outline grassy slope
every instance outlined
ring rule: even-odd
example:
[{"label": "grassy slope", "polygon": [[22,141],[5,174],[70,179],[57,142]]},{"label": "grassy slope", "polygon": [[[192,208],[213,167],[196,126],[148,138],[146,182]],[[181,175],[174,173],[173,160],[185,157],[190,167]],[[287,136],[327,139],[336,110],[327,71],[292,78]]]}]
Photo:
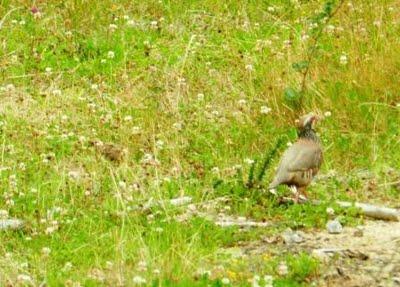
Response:
[{"label": "grassy slope", "polygon": [[[235,165],[243,165],[243,175],[249,173],[245,158],[260,158],[282,134],[286,140],[293,140],[296,134],[291,126],[296,116],[309,111],[332,112],[332,116],[322,123],[319,130],[326,150],[324,173],[334,169],[342,175],[363,167],[378,173],[380,182],[391,180],[384,172],[390,167],[399,168],[399,90],[398,85],[400,60],[398,45],[400,7],[397,1],[353,1],[353,8],[346,3],[331,22],[337,28],[331,33],[325,32],[319,42],[320,48],[311,68],[307,92],[301,107],[292,107],[282,96],[287,86],[298,87],[302,77],[291,65],[304,59],[310,40],[302,40],[300,36],[308,33],[309,18],[322,8],[322,1],[307,1],[299,6],[289,1],[144,1],[66,1],[62,4],[37,3],[43,17],[35,19],[30,11],[31,1],[2,1],[0,11],[4,26],[0,29],[1,143],[1,209],[27,221],[27,231],[0,233],[0,284],[16,281],[18,274],[30,274],[36,285],[45,280],[52,286],[75,282],[96,287],[104,276],[104,285],[125,282],[129,287],[134,276],[141,274],[150,282],[158,278],[171,285],[194,286],[193,272],[202,267],[212,269],[212,264],[220,259],[214,252],[219,248],[263,235],[263,231],[241,233],[223,230],[204,220],[194,219],[182,224],[171,219],[178,210],[165,207],[154,211],[155,219],[134,209],[148,198],[170,198],[185,194],[192,196],[198,201],[223,195],[231,196],[231,213],[282,221],[285,225],[323,226],[325,218],[319,216],[321,211],[308,207],[277,208],[265,201],[261,204],[258,192],[232,186]],[[395,190],[377,187],[366,189],[356,180],[345,183],[334,181],[313,187],[314,193],[326,198],[345,198],[395,202],[400,196]],[[235,285],[244,284],[256,273],[274,273],[273,268],[281,258],[269,257],[252,268],[229,261],[217,279],[228,276]],[[95,139],[120,145],[128,150],[128,155],[121,164],[111,163],[88,143]],[[293,267],[294,272],[284,279],[295,285],[314,272]],[[313,261],[305,256],[289,257],[285,259],[291,264],[313,266]],[[142,159],[146,153],[152,154],[160,163],[155,165],[144,164]],[[147,262],[147,272],[137,271],[139,261]],[[348,55],[348,65],[340,65],[340,55]],[[273,110],[265,116],[259,109],[266,105]],[[224,184],[213,190],[213,182],[220,178]],[[43,246],[52,249],[49,257],[42,254]],[[160,269],[161,275],[153,275],[153,269]],[[72,262],[72,269],[64,268],[67,262]],[[199,280],[199,287],[207,283]],[[271,178],[271,169],[265,178]]]}]

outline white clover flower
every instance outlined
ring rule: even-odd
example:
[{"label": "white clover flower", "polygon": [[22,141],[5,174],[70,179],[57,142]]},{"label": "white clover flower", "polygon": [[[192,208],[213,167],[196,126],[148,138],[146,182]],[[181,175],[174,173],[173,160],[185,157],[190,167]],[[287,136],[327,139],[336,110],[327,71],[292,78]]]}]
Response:
[{"label": "white clover flower", "polygon": [[223,279],[222,277],[221,283],[225,285],[231,284],[230,283],[230,282],[229,278],[224,277]]},{"label": "white clover flower", "polygon": [[331,24],[330,24],[325,27],[327,28],[325,28],[328,33],[333,33],[335,30],[335,26]]},{"label": "white clover flower", "polygon": [[282,262],[278,265],[277,272],[280,276],[286,276],[288,273],[288,267],[285,262]]},{"label": "white clover flower", "polygon": [[250,72],[254,70],[254,68],[252,64],[247,64],[245,67],[246,70]]},{"label": "white clover flower", "polygon": [[26,164],[24,162],[20,162],[22,163],[19,163],[18,168],[24,171],[25,169],[26,171]]},{"label": "white clover flower", "polygon": [[110,31],[113,32],[119,27],[115,24],[110,24],[109,27]]},{"label": "white clover flower", "polygon": [[106,261],[106,268],[108,269],[112,269],[114,265],[113,262],[109,261]]},{"label": "white clover flower", "polygon": [[146,284],[146,282],[147,282],[145,278],[142,277],[137,275],[137,277],[136,275],[133,279],[133,283],[136,285],[139,285]]},{"label": "white clover flower", "polygon": [[177,130],[182,130],[183,126],[182,123],[178,122],[177,122],[173,124],[173,127]]},{"label": "white clover flower", "polygon": [[49,235],[53,233],[58,230],[58,226],[50,226],[46,228],[45,233],[47,235]]},{"label": "white clover flower", "polygon": [[107,63],[107,60],[106,59],[102,59],[101,58],[100,63],[103,64]]},{"label": "white clover flower", "polygon": [[158,269],[154,269],[153,272],[154,275],[158,275],[162,272]]},{"label": "white clover flower", "polygon": [[147,271],[147,263],[144,261],[140,261],[139,263],[138,261],[137,269],[138,271],[142,271],[143,272]]},{"label": "white clover flower", "polygon": [[306,41],[311,37],[307,34],[303,34],[301,37],[301,40],[305,42]]},{"label": "white clover flower", "polygon": [[92,90],[97,90],[98,89],[98,85],[96,84],[92,84],[91,87]]},{"label": "white clover flower", "polygon": [[161,233],[165,230],[164,229],[160,227],[156,227],[158,228],[155,228],[155,230],[157,233]]},{"label": "white clover flower", "polygon": [[218,174],[220,170],[219,169],[218,167],[213,167],[211,170],[212,173],[217,174]]},{"label": "white clover flower", "polygon": [[63,268],[64,271],[68,271],[72,269],[73,265],[71,262],[66,262]]},{"label": "white clover flower", "polygon": [[26,24],[25,20],[22,20],[18,23],[22,26]]},{"label": "white clover flower", "polygon": [[11,92],[15,90],[15,86],[12,84],[8,84],[5,86],[5,90],[9,92]]},{"label": "white clover flower", "polygon": [[254,164],[255,161],[253,159],[247,158],[245,159],[244,160],[245,163],[250,165]]},{"label": "white clover flower", "polygon": [[118,183],[118,187],[121,189],[126,189],[126,182],[124,181],[119,181]]},{"label": "white clover flower", "polygon": [[80,177],[80,172],[76,170],[72,170],[68,172],[68,177],[73,180],[78,180]]},{"label": "white clover flower", "polygon": [[259,283],[260,279],[260,276],[258,275],[254,275],[253,279],[251,280],[252,284],[252,287],[260,287]]},{"label": "white clover flower", "polygon": [[52,72],[52,68],[50,67],[46,67],[45,70],[46,73],[49,74]]},{"label": "white clover flower", "polygon": [[332,115],[331,111],[326,111],[324,114],[325,117],[330,117]]},{"label": "white clover flower", "polygon": [[157,140],[155,144],[158,149],[162,149],[164,146],[164,142],[161,140]]},{"label": "white clover flower", "polygon": [[13,200],[9,198],[9,199],[6,200],[6,205],[10,206],[14,206],[15,204],[14,200]]},{"label": "white clover flower", "polygon": [[142,133],[141,132],[141,128],[139,126],[136,126],[132,127],[132,134],[135,135]]},{"label": "white clover flower", "polygon": [[62,92],[61,94],[61,90],[57,89],[53,89],[55,90],[52,90],[52,94],[55,96],[61,96]]},{"label": "white clover flower", "polygon": [[153,29],[157,29],[158,27],[158,22],[154,20],[155,21],[151,21],[150,23],[150,27]]},{"label": "white clover flower", "polygon": [[153,159],[153,155],[150,153],[145,153],[143,156],[142,161],[143,163],[147,163],[152,161]]},{"label": "white clover flower", "polygon": [[4,219],[8,218],[9,214],[7,210],[0,210],[0,219]]},{"label": "white clover flower", "polygon": [[326,213],[331,216],[333,216],[335,213],[334,209],[330,207],[326,208]]},{"label": "white clover flower", "polygon": [[267,106],[261,106],[260,111],[261,114],[266,114],[270,113],[272,109]]},{"label": "white clover flower", "polygon": [[375,20],[373,23],[374,26],[379,27],[381,26],[381,21],[379,20]]},{"label": "white clover flower", "polygon": [[135,27],[136,26],[136,22],[133,20],[128,20],[127,23],[128,26],[131,27]]},{"label": "white clover flower", "polygon": [[133,120],[133,117],[130,115],[128,115],[124,117],[124,121],[129,122]]},{"label": "white clover flower", "polygon": [[46,256],[50,255],[51,251],[52,250],[48,247],[43,247],[41,251],[42,255]]},{"label": "white clover flower", "polygon": [[273,287],[273,280],[274,282],[273,276],[269,275],[266,275],[263,277],[264,281],[265,287]]},{"label": "white clover flower", "polygon": [[247,101],[245,99],[241,99],[238,101],[238,105],[242,106],[246,105]]},{"label": "white clover flower", "polygon": [[267,9],[268,12],[275,12],[275,8],[273,6],[269,6]]},{"label": "white clover flower", "polygon": [[23,283],[28,284],[32,284],[33,282],[32,277],[30,275],[24,274],[19,274],[17,277],[17,281]]},{"label": "white clover flower", "polygon": [[199,93],[198,95],[197,93],[197,100],[199,101],[203,101],[204,99],[204,94],[203,93]]},{"label": "white clover flower", "polygon": [[343,65],[347,65],[348,61],[348,59],[347,55],[343,54],[342,54],[339,59],[340,64]]},{"label": "white clover flower", "polygon": [[113,59],[115,57],[115,53],[112,51],[108,51],[107,56],[109,59]]},{"label": "white clover flower", "polygon": [[211,112],[212,116],[217,117],[221,114],[220,113],[218,110],[214,110]]},{"label": "white clover flower", "polygon": [[237,170],[241,170],[242,169],[242,165],[238,164],[237,164],[233,166],[233,169]]}]

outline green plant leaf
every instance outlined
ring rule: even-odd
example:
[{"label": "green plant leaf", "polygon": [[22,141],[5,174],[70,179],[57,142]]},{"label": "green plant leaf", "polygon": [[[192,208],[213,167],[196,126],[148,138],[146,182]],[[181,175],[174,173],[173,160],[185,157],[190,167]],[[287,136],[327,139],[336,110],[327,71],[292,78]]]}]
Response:
[{"label": "green plant leaf", "polygon": [[309,66],[309,62],[305,60],[301,61],[300,61],[292,64],[293,69],[294,69],[299,72],[301,72],[305,70]]},{"label": "green plant leaf", "polygon": [[291,87],[287,87],[284,91],[284,101],[289,105],[294,108],[295,108],[299,107],[301,100],[301,92]]}]

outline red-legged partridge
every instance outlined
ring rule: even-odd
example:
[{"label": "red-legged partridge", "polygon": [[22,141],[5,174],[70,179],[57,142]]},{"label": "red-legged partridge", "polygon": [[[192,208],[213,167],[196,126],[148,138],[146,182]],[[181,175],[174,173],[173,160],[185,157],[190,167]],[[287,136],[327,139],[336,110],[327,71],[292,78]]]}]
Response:
[{"label": "red-legged partridge", "polygon": [[298,201],[300,194],[306,197],[305,190],[319,170],[323,160],[323,153],[320,141],[314,129],[314,125],[319,118],[316,114],[311,113],[302,117],[296,121],[298,130],[298,140],[288,148],[283,154],[274,178],[268,189],[272,191],[279,185],[283,184],[289,186],[296,194],[296,201]]}]

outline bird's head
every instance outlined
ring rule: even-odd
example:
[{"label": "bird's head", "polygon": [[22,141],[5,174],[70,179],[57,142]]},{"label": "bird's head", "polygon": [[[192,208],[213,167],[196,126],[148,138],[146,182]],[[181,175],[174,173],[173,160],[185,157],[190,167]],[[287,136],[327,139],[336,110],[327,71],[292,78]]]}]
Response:
[{"label": "bird's head", "polygon": [[300,131],[314,129],[315,125],[318,121],[322,119],[322,117],[316,114],[311,112],[301,117],[295,121],[296,125],[296,126]]}]

